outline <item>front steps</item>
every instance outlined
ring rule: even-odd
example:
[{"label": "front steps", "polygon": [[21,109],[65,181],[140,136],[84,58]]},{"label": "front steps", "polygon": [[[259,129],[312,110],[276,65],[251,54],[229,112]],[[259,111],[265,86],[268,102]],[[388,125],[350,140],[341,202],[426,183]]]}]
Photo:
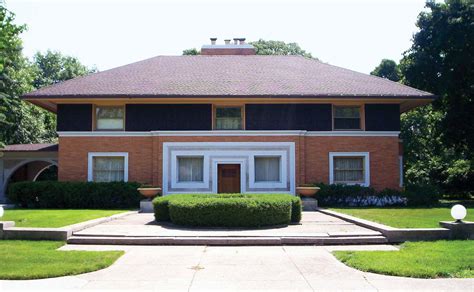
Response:
[{"label": "front steps", "polygon": [[284,245],[352,245],[357,244],[361,245],[366,244],[388,244],[387,238],[381,235],[367,236],[362,235],[330,236],[295,236],[273,237],[264,236],[259,237],[186,237],[128,236],[102,236],[80,235],[75,234],[67,240],[67,244],[85,244],[108,245],[205,245],[228,246],[242,246],[269,245],[273,246]]}]

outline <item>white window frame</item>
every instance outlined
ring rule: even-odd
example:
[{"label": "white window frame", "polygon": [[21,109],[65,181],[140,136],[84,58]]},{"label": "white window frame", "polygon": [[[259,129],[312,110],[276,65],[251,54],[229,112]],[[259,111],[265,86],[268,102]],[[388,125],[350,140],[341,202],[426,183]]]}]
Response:
[{"label": "white window frame", "polygon": [[334,158],[337,157],[360,157],[364,158],[364,183],[344,183],[347,185],[359,185],[367,187],[370,186],[370,163],[369,152],[330,152],[329,155],[329,182],[330,184],[334,184]]},{"label": "white window frame", "polygon": [[[255,152],[251,155],[249,163],[249,184],[250,188],[287,188],[287,168],[285,164],[288,163],[287,158],[287,153],[284,151],[263,151],[259,152]],[[277,182],[257,182],[255,172],[255,157],[280,157],[280,170],[279,168],[280,180]]]},{"label": "white window frame", "polygon": [[88,180],[89,182],[93,182],[93,158],[96,157],[123,157],[124,159],[124,182],[128,182],[128,152],[89,152],[88,155]]},{"label": "white window frame", "polygon": [[[172,176],[171,184],[172,188],[193,188],[200,189],[205,188],[209,186],[209,158],[203,152],[197,151],[174,151],[171,158],[171,178]],[[199,182],[180,182],[178,179],[178,167],[179,169],[178,161],[178,157],[203,157],[203,181]]]}]

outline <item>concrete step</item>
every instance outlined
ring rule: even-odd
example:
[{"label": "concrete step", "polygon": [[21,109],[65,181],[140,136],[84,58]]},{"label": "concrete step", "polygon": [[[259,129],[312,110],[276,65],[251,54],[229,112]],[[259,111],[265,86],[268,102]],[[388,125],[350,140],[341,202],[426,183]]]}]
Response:
[{"label": "concrete step", "polygon": [[318,237],[237,237],[157,237],[111,236],[78,236],[77,235],[70,237],[66,242],[70,244],[88,244],[111,245],[218,245],[222,246],[263,245],[340,245],[363,244],[384,244],[388,243],[387,239],[382,236],[357,236],[335,237],[324,236]]}]

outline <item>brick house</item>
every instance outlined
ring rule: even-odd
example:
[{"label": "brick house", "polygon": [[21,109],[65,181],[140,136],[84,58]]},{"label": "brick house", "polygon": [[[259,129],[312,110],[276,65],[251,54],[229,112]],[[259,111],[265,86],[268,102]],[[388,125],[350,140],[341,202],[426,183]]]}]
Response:
[{"label": "brick house", "polygon": [[162,186],[164,194],[191,192],[282,192],[295,193],[295,187],[301,184],[314,182],[360,184],[378,189],[389,188],[398,189],[402,183],[402,160],[399,137],[401,113],[433,101],[434,95],[392,81],[356,72],[298,56],[255,56],[255,49],[243,41],[234,44],[218,45],[214,42],[202,47],[201,56],[160,56],[56,84],[24,95],[24,99],[57,114],[57,130],[59,138],[58,161],[58,178],[62,181],[133,181]]}]

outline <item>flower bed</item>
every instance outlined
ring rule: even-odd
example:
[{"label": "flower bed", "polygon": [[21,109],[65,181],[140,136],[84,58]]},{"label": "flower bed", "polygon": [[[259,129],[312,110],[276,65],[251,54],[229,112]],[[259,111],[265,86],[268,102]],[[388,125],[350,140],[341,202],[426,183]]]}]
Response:
[{"label": "flower bed", "polygon": [[156,221],[169,221],[178,225],[191,226],[222,227],[255,227],[275,225],[285,225],[291,223],[298,223],[301,219],[301,200],[297,197],[285,194],[181,194],[155,198],[153,202]]}]

